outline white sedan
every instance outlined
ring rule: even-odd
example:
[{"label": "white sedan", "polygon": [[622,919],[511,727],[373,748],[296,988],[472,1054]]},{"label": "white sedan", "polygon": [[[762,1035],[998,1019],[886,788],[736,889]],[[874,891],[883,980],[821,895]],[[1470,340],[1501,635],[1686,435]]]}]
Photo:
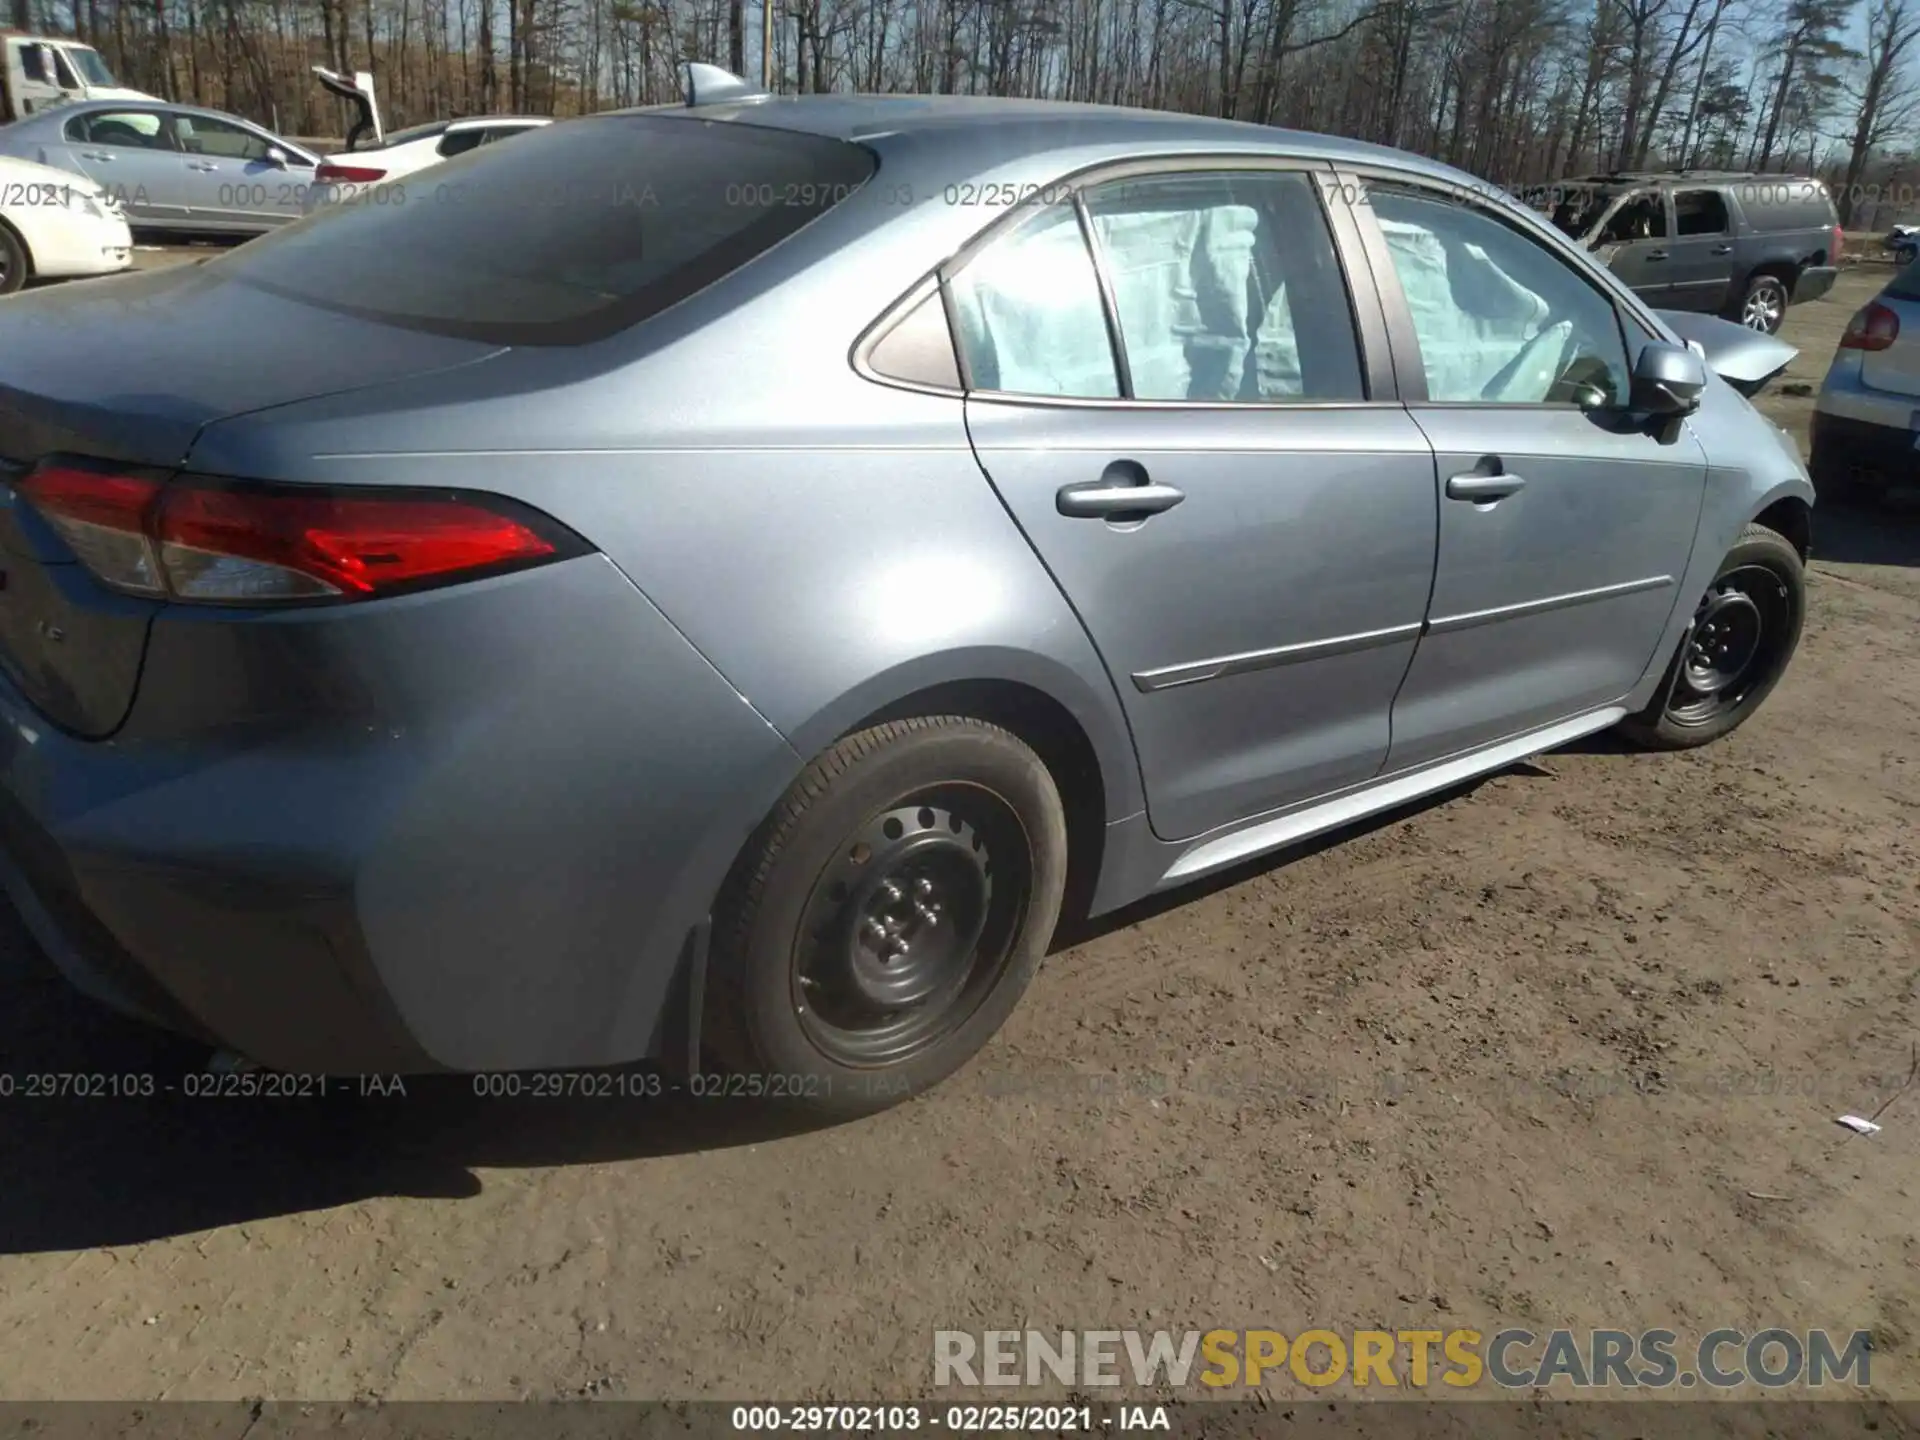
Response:
[{"label": "white sedan", "polygon": [[306,196],[305,208],[309,212],[400,180],[483,145],[496,143],[551,123],[548,117],[485,116],[420,125],[389,134],[381,145],[332,154],[324,159]]},{"label": "white sedan", "polygon": [[100,185],[72,172],[0,155],[0,296],[16,292],[31,278],[64,278],[112,273],[129,268],[132,258],[132,240],[124,213]]}]

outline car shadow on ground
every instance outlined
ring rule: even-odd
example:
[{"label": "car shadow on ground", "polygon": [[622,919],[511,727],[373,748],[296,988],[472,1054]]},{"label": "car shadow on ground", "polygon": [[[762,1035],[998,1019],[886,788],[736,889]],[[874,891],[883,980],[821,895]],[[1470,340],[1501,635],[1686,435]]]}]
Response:
[{"label": "car shadow on ground", "polygon": [[[191,1093],[210,1088],[205,1049],[117,1016],[72,991],[41,955],[9,904],[0,899],[0,1256],[122,1245],[387,1196],[458,1199],[481,1193],[476,1169],[531,1167],[647,1158],[734,1147],[800,1135],[819,1126],[774,1102],[693,1097],[690,1086],[660,1077],[660,1094],[642,1099],[647,1071],[622,1071],[628,1093],[598,1098],[499,1098],[478,1096],[474,1077],[406,1077],[398,1094],[390,1076],[329,1081],[329,1093],[270,1099]],[[1104,917],[1061,927],[1055,951],[1086,943],[1349,839],[1461,798],[1492,777],[1484,777]],[[1552,772],[1524,762],[1500,774],[1547,778]]]},{"label": "car shadow on ground", "polygon": [[1812,558],[1816,562],[1920,568],[1920,496],[1910,491],[1892,496],[1823,501],[1814,512]]}]

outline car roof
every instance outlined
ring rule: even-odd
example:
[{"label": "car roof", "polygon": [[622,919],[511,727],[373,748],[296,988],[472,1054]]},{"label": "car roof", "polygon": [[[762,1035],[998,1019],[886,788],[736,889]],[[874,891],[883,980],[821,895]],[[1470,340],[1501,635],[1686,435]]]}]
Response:
[{"label": "car roof", "polygon": [[1803,183],[1822,184],[1817,179],[1805,175],[1738,170],[1687,169],[1678,171],[1614,172],[1573,177],[1560,183],[1608,187],[1707,185],[1725,182],[1752,180],[1794,184]]},{"label": "car roof", "polygon": [[941,137],[965,145],[973,158],[987,164],[1009,163],[1069,145],[1131,144],[1150,152],[1252,147],[1341,163],[1380,164],[1485,188],[1486,183],[1454,168],[1401,151],[1362,141],[1193,114],[1076,102],[956,95],[846,95],[776,96],[695,106],[648,106],[603,113],[621,115],[676,115],[702,120],[731,121],[804,132],[859,143],[899,136]]},{"label": "car roof", "polygon": [[244,124],[263,131],[267,128],[240,116],[197,105],[154,99],[121,99],[104,98],[62,102],[37,111],[27,119],[54,118],[66,119],[78,114],[106,111],[118,113],[171,112]]}]

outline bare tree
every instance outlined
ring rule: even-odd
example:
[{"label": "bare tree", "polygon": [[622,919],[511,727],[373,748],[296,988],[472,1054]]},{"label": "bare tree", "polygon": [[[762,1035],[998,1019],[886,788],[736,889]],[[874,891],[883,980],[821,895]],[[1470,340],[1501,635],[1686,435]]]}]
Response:
[{"label": "bare tree", "polygon": [[1859,204],[1861,183],[1872,158],[1897,133],[1910,132],[1919,100],[1909,62],[1916,40],[1920,38],[1920,11],[1912,0],[1874,0],[1868,23],[1864,77],[1852,97],[1859,109],[1852,136],[1845,174],[1838,201],[1841,225],[1852,225]]},{"label": "bare tree", "polygon": [[1780,128],[1799,87],[1803,105],[1831,79],[1831,66],[1851,54],[1837,37],[1850,15],[1855,0],[1788,0],[1783,37],[1778,45],[1779,71],[1764,129],[1758,143],[1755,165],[1763,170],[1772,159]]}]

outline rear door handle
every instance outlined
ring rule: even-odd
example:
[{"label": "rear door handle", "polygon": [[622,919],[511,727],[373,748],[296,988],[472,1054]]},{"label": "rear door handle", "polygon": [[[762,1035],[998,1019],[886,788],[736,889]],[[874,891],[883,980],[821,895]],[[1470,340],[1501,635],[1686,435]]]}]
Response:
[{"label": "rear door handle", "polygon": [[1056,494],[1056,508],[1061,515],[1073,518],[1101,518],[1119,515],[1150,515],[1165,512],[1184,501],[1184,492],[1174,487],[1150,482],[1141,468],[1129,462],[1115,462],[1099,480],[1064,486]]},{"label": "rear door handle", "polygon": [[1666,250],[1656,250],[1648,253],[1645,258],[1649,261],[1662,261],[1669,258],[1669,252]]},{"label": "rear door handle", "polygon": [[81,152],[81,158],[102,163],[111,163],[114,157],[109,154],[97,152]]},{"label": "rear door handle", "polygon": [[218,170],[218,165],[214,163],[201,161],[203,162],[190,162],[189,167],[197,171],[214,172]]},{"label": "rear door handle", "polygon": [[1446,494],[1449,499],[1485,504],[1511,496],[1522,489],[1526,483],[1524,478],[1516,474],[1471,472],[1451,477],[1446,484]]}]

